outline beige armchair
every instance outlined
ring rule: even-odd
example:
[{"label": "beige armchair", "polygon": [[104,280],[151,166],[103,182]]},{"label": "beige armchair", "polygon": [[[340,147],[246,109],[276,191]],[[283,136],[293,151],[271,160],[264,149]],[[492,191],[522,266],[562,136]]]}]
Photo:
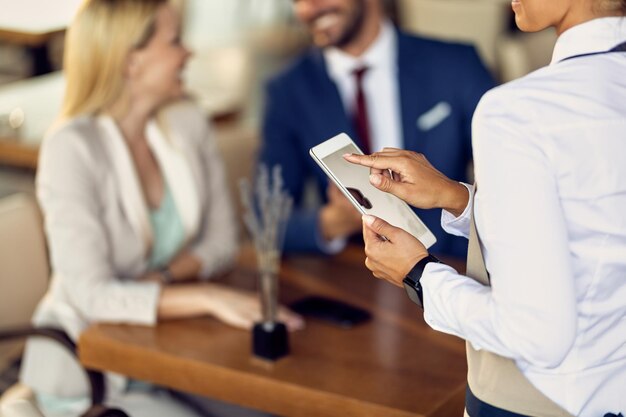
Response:
[{"label": "beige armchair", "polygon": [[550,63],[554,46],[556,42],[557,36],[554,30],[546,30],[536,33],[520,33],[501,37],[498,41],[497,49],[498,61],[500,64],[500,77],[502,82],[507,82],[521,77]]},{"label": "beige armchair", "polygon": [[[62,330],[50,328],[35,328],[30,325],[32,315],[39,300],[47,290],[49,270],[41,216],[37,205],[32,197],[22,194],[16,194],[0,199],[0,289],[0,346],[4,346],[0,352],[0,365],[5,365],[17,359],[21,353],[22,344],[14,342],[30,336],[44,337],[54,340],[75,355],[75,344]],[[19,383],[9,388],[0,398],[0,415],[7,417],[19,417],[38,416],[32,411],[36,409],[36,401],[31,389]],[[102,404],[104,396],[104,376],[99,372],[86,370],[91,389],[92,405],[83,417],[129,417],[119,410],[105,408]]]},{"label": "beige armchair", "polygon": [[499,0],[397,0],[398,24],[405,30],[429,37],[446,40],[474,44],[477,48],[486,65],[496,74],[498,70],[496,51],[496,44],[499,37],[507,31],[510,19],[510,4]]},{"label": "beige armchair", "polygon": [[28,401],[23,399],[19,399],[12,402],[3,406],[0,410],[0,416],[5,417],[45,417],[32,403]]},{"label": "beige armchair", "polygon": [[397,0],[397,13],[400,26],[407,31],[434,38],[474,44],[477,48],[483,60],[500,82],[507,82],[525,75],[549,63],[556,36],[552,30],[534,34],[529,34],[518,32],[512,34],[509,28],[512,17],[512,13],[509,0]]}]

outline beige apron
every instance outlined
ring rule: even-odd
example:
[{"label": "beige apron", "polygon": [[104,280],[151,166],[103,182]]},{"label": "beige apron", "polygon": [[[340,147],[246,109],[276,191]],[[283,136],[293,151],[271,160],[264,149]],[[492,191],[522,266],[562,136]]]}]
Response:
[{"label": "beige apron", "polygon": [[[468,341],[466,345],[468,368],[468,384],[473,394],[482,401],[493,406],[512,412],[529,416],[554,417],[572,417],[569,413],[544,395],[528,381],[512,360],[484,350],[476,351]],[[466,275],[485,285],[490,285],[488,273],[486,269],[478,235],[476,229],[474,217],[472,213],[470,231]]]}]

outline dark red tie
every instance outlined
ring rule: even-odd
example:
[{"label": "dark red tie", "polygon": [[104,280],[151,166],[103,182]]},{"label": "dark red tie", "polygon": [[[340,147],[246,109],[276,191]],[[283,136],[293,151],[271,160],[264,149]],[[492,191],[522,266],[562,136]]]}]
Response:
[{"label": "dark red tie", "polygon": [[355,76],[356,86],[356,93],[353,119],[354,127],[361,144],[362,151],[366,154],[370,154],[372,149],[371,144],[369,118],[368,119],[367,105],[363,87],[363,78],[368,69],[367,67],[362,67],[353,71],[353,75]]}]

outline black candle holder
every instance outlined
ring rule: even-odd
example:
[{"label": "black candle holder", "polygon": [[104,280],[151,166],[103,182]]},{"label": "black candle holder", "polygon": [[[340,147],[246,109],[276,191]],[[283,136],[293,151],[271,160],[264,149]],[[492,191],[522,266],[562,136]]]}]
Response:
[{"label": "black candle holder", "polygon": [[278,322],[268,322],[266,323],[256,323],[253,329],[253,344],[252,349],[255,356],[268,360],[275,361],[289,354],[289,346],[287,329],[284,323]]}]

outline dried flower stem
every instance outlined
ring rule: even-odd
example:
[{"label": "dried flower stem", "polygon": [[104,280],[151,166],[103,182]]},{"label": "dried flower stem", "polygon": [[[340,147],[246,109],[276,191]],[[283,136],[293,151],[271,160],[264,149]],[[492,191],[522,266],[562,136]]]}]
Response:
[{"label": "dried flower stem", "polygon": [[293,201],[287,192],[282,189],[284,183],[282,178],[280,166],[274,166],[272,171],[271,182],[268,168],[263,164],[259,168],[254,190],[247,179],[241,179],[240,185],[241,200],[245,211],[244,216],[244,222],[251,236],[255,246],[260,274],[261,299],[263,308],[263,322],[270,323],[276,321],[277,289],[277,277],[281,253],[287,221],[292,209]]}]

